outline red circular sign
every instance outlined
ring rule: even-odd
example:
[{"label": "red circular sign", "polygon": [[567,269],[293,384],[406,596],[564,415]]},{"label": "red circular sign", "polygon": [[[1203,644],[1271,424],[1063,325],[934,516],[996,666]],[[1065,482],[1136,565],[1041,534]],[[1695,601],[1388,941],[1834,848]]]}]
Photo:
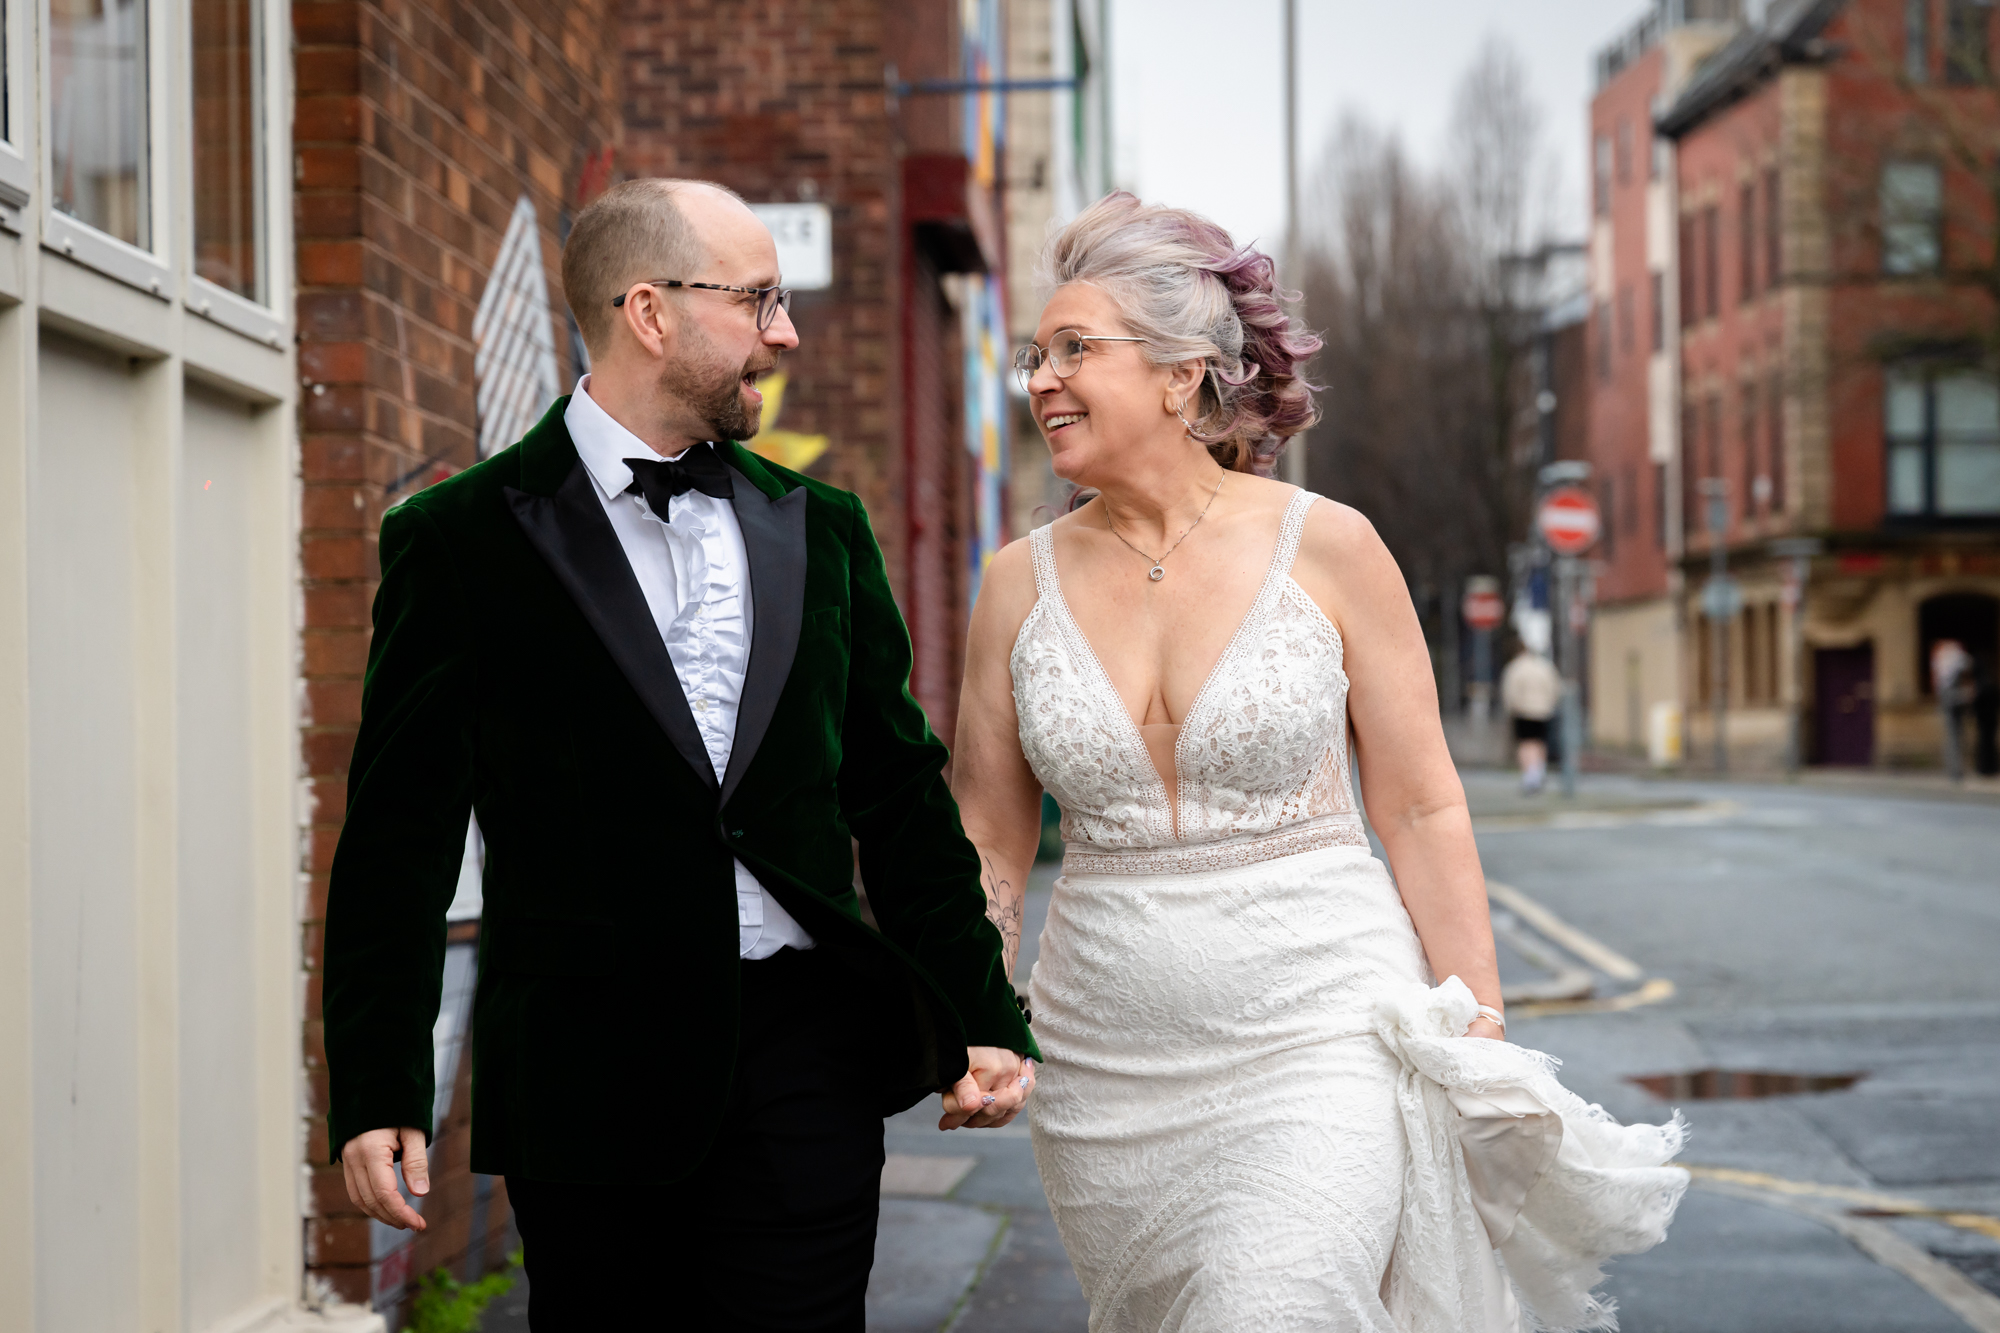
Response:
[{"label": "red circular sign", "polygon": [[1597,504],[1588,492],[1577,486],[1562,486],[1551,491],[1541,501],[1536,517],[1538,529],[1552,550],[1564,555],[1581,555],[1595,544],[1601,531],[1601,522]]},{"label": "red circular sign", "polygon": [[1489,631],[1498,627],[1503,622],[1505,609],[1503,600],[1498,593],[1488,590],[1476,590],[1465,593],[1462,602],[1462,616],[1468,627],[1476,631]]}]

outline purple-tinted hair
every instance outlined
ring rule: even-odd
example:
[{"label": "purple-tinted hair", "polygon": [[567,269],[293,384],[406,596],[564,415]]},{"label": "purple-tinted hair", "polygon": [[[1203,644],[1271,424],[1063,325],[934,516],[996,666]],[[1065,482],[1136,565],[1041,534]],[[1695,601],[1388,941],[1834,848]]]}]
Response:
[{"label": "purple-tinted hair", "polygon": [[1274,261],[1254,248],[1238,247],[1225,229],[1193,212],[1143,203],[1127,191],[1114,191],[1088,207],[1052,237],[1044,260],[1053,287],[1078,281],[1098,287],[1114,297],[1131,331],[1147,339],[1143,353],[1156,366],[1200,358],[1209,367],[1200,387],[1194,433],[1224,467],[1270,476],[1287,441],[1318,420],[1314,386],[1302,377],[1303,364],[1321,348],[1321,340],[1285,311],[1298,295],[1278,287]]}]

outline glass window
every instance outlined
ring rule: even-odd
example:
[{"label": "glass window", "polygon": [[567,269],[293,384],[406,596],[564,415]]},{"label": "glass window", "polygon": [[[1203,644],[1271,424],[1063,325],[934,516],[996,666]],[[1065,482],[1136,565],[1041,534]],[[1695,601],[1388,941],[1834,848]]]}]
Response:
[{"label": "glass window", "polygon": [[1990,371],[1954,370],[1926,374],[1913,368],[1890,371],[1885,405],[1889,512],[1894,515],[1959,517],[2000,514],[2000,383]]},{"label": "glass window", "polygon": [[1936,493],[1938,513],[1949,515],[2000,514],[2000,382],[1987,374],[1961,373],[1940,377],[1936,382],[1937,458]]},{"label": "glass window", "polygon": [[1929,78],[1929,12],[1931,0],[1905,0],[1905,46],[1904,75],[1911,83],[1925,83]]},{"label": "glass window", "polygon": [[1994,5],[1993,0],[1948,0],[1945,60],[1947,80],[1953,84],[1968,85],[1984,84],[1991,79],[1991,17]]},{"label": "glass window", "polygon": [[1613,146],[1608,136],[1597,136],[1594,145],[1594,194],[1595,210],[1598,215],[1605,216],[1610,214]]},{"label": "glass window", "polygon": [[145,0],[49,0],[51,186],[53,207],[111,236],[144,249],[150,246],[148,182]]},{"label": "glass window", "polygon": [[1938,268],[1941,257],[1939,229],[1941,206],[1941,171],[1934,162],[1889,162],[1882,172],[1881,197],[1884,272],[1895,274],[1931,273]]},{"label": "glass window", "polygon": [[189,11],[192,31],[193,103],[194,267],[199,277],[252,300],[264,300],[262,277],[262,130],[258,6],[253,0],[192,0]]},{"label": "glass window", "polygon": [[1888,509],[1894,515],[1921,515],[1926,505],[1926,485],[1924,451],[1921,445],[1891,443],[1889,455]]}]

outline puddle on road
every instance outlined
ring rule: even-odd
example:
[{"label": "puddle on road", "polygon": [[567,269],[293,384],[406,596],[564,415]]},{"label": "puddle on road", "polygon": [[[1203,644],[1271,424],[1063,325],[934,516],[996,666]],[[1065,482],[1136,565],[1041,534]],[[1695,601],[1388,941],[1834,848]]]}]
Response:
[{"label": "puddle on road", "polygon": [[1757,1070],[1709,1068],[1700,1070],[1632,1077],[1627,1080],[1668,1101],[1749,1099],[1846,1090],[1868,1075],[1864,1072],[1837,1074],[1802,1074]]}]

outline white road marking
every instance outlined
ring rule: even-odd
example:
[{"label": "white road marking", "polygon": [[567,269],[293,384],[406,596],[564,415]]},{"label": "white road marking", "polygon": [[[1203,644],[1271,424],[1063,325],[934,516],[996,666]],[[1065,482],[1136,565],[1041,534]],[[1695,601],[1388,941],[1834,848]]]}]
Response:
[{"label": "white road marking", "polygon": [[1489,898],[1508,908],[1539,933],[1593,967],[1616,980],[1629,983],[1638,981],[1646,974],[1640,966],[1594,938],[1563,921],[1551,911],[1513,886],[1489,880],[1487,886]]}]

